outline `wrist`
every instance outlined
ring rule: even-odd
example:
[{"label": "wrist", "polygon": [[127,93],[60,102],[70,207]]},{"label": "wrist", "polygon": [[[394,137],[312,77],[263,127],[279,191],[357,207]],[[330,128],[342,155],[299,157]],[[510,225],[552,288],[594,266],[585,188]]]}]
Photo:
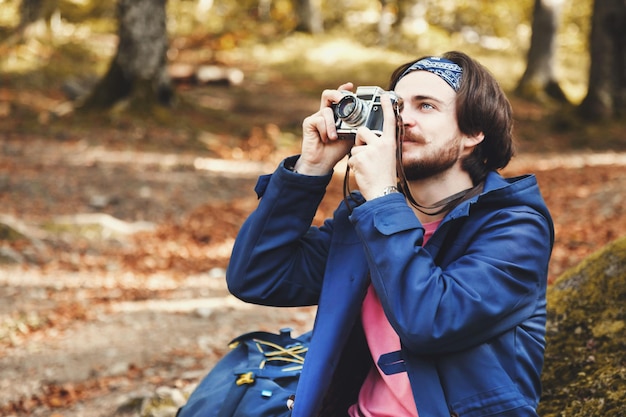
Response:
[{"label": "wrist", "polygon": [[375,198],[381,197],[400,192],[396,185],[392,185],[391,186],[387,186],[382,189],[382,190]]},{"label": "wrist", "polygon": [[332,167],[329,167],[325,164],[309,164],[304,161],[300,157],[295,163],[291,171],[304,175],[313,176],[323,176],[327,175],[332,172]]}]

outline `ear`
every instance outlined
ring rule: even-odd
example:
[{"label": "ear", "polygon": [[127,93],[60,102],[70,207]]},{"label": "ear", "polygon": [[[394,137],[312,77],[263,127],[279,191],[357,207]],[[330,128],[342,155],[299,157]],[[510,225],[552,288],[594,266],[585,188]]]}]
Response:
[{"label": "ear", "polygon": [[463,154],[469,155],[474,149],[474,148],[484,140],[484,132],[478,132],[477,134],[470,136],[464,136],[462,141],[463,145]]}]

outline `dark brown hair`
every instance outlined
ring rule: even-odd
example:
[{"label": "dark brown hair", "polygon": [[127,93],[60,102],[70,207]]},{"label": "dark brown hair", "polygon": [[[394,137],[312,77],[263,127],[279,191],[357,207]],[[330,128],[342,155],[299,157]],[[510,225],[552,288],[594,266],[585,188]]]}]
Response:
[{"label": "dark brown hair", "polygon": [[[462,133],[472,136],[483,133],[484,139],[463,162],[463,169],[469,173],[475,185],[482,181],[489,171],[501,169],[507,165],[514,153],[514,148],[512,132],[513,126],[512,109],[510,103],[499,85],[491,73],[479,63],[462,52],[452,51],[444,53],[441,57],[449,60],[460,66],[463,70],[460,87],[457,93],[456,111],[459,129]],[[392,73],[389,90],[393,90],[405,70],[414,63],[424,58],[419,59],[400,66]]]}]

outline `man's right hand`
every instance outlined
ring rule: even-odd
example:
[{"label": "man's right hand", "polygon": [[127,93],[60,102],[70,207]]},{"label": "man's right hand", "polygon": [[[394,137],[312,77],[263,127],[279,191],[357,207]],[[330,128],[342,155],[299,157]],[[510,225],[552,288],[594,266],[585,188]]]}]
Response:
[{"label": "man's right hand", "polygon": [[353,145],[353,141],[347,140],[339,140],[337,135],[334,116],[331,105],[338,102],[343,96],[342,91],[350,91],[354,88],[352,82],[341,85],[337,90],[326,90],[322,93],[320,110],[314,114],[304,119],[303,124],[303,135],[301,155],[294,168],[298,173],[309,175],[325,175],[332,171],[335,165],[349,152]]}]

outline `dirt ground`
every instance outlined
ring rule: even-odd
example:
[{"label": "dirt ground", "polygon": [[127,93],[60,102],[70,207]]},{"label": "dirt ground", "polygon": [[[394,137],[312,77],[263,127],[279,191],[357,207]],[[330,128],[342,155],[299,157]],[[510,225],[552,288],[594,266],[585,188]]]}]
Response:
[{"label": "dirt ground", "polygon": [[[315,314],[312,309],[277,309],[247,305],[229,296],[224,283],[224,273],[235,232],[255,203],[253,187],[259,174],[271,172],[275,163],[199,158],[191,154],[124,151],[89,145],[83,140],[58,141],[9,137],[0,140],[0,223],[12,225],[13,232],[2,230],[0,276],[0,415],[13,416],[99,417],[115,415],[118,408],[155,392],[159,386],[189,390],[227,349],[227,342],[242,332],[260,329],[275,331],[290,326],[296,336],[310,328]],[[623,207],[626,191],[626,155],[608,152],[575,154],[567,156],[520,155],[505,173],[536,172],[556,222],[557,238],[550,274],[552,279],[610,240],[626,233],[626,215]],[[339,195],[339,173],[319,216],[329,215]]]},{"label": "dirt ground", "polygon": [[[230,162],[186,156],[109,151],[84,147],[79,143],[63,144],[34,140],[28,143],[5,140],[1,159],[2,223],[10,224],[25,235],[12,246],[3,239],[0,275],[0,415],[65,416],[109,416],[133,398],[149,395],[159,386],[184,388],[197,381],[226,350],[227,343],[240,333],[258,329],[273,331],[290,326],[296,336],[309,328],[314,314],[311,309],[269,309],[244,304],[228,294],[224,282],[224,269],[236,227],[249,205],[236,199],[250,197],[257,176],[268,169],[264,164],[244,161]],[[158,256],[156,247],[170,245],[172,252],[198,251],[178,240],[174,225],[195,209],[226,221],[224,231],[215,230],[219,240],[203,239],[202,252],[180,256],[203,258],[201,266],[155,266],[153,258],[134,263],[148,253]],[[231,224],[222,213],[225,202],[234,202],[240,214]],[[155,262],[167,260],[167,253]]]}]

